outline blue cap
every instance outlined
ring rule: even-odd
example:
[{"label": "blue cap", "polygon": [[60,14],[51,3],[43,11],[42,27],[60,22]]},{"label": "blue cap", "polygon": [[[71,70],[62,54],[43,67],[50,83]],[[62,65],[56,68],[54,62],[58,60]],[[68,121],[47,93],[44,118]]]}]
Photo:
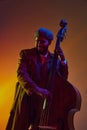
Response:
[{"label": "blue cap", "polygon": [[41,36],[39,37],[44,37],[48,39],[49,40],[53,40],[54,37],[52,32],[49,30],[45,28],[39,28],[34,34],[35,38]]}]

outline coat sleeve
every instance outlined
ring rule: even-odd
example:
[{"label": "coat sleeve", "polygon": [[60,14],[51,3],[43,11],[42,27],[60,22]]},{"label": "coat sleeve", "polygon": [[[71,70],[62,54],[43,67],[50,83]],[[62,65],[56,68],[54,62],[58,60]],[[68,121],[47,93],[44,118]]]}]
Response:
[{"label": "coat sleeve", "polygon": [[37,92],[37,87],[38,87],[36,83],[32,80],[28,72],[27,67],[27,61],[26,57],[25,52],[23,49],[20,53],[19,62],[18,63],[17,76],[18,81],[20,84],[24,89],[29,96],[32,92]]}]

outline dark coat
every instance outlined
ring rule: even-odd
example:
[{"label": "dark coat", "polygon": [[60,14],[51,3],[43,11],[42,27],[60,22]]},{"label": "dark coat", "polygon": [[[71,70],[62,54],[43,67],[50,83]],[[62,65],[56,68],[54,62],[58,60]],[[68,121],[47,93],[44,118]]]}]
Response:
[{"label": "dark coat", "polygon": [[[48,80],[49,80],[49,73],[51,69],[52,66],[53,54],[49,53],[45,63],[42,65],[40,56],[39,55],[36,49],[37,48],[32,48],[34,49],[29,49],[23,50],[21,51],[20,56],[18,68],[17,73],[18,81],[16,85],[16,89],[14,99],[13,105],[11,110],[10,115],[6,129],[7,130],[28,130],[29,125],[35,123],[35,120],[37,123],[39,118],[41,106],[42,104],[41,102],[43,101],[41,97],[35,93],[34,93],[31,95],[29,95],[29,91],[32,87],[33,86],[37,86],[37,85],[42,88],[46,88]],[[66,63],[66,65],[62,65],[59,59],[58,59],[56,71],[57,73],[66,79],[67,79],[68,75],[68,67]]]}]

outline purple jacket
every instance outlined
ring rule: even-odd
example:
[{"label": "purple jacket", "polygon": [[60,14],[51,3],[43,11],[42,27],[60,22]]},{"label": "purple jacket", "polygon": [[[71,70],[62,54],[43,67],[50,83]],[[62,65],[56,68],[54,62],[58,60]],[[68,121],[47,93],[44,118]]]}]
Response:
[{"label": "purple jacket", "polygon": [[[42,88],[46,88],[49,78],[50,71],[52,66],[53,56],[54,55],[49,52],[48,51],[48,55],[44,64],[42,64],[40,55],[38,53],[35,47],[31,49],[26,49],[21,51],[20,54],[19,63],[17,73],[18,83],[17,81],[15,95],[13,105],[12,107],[10,116],[8,122],[6,130],[27,130],[30,124],[32,124],[36,121],[37,123],[39,118],[40,113],[42,98],[38,95],[35,93],[34,93],[31,95],[29,95],[29,92],[31,88],[37,86]],[[59,75],[66,79],[67,79],[68,75],[68,68],[67,64],[65,65],[64,66],[58,58],[58,60],[56,70],[56,75]],[[37,117],[37,122],[36,120]]]}]

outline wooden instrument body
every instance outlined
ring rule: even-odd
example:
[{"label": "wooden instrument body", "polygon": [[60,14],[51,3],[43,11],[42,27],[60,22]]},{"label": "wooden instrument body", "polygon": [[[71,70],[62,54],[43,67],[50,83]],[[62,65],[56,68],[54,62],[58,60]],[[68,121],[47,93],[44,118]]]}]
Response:
[{"label": "wooden instrument body", "polygon": [[[43,99],[40,103],[40,104],[41,105],[36,107],[40,107],[38,112],[37,115],[38,116],[35,123],[33,128],[31,129],[34,130],[75,130],[73,118],[75,113],[80,110],[81,104],[81,96],[77,88],[74,86],[69,82],[58,75],[55,78],[54,85],[53,94],[52,98],[50,102],[51,102],[50,106],[48,110],[48,113],[46,112],[47,110],[42,110],[43,106]],[[44,116],[41,116],[41,114],[44,114]],[[42,122],[38,122],[41,120],[42,120]]]},{"label": "wooden instrument body", "polygon": [[[51,102],[51,105],[49,110],[48,123],[47,125],[50,126],[55,126],[53,127],[57,129],[55,130],[75,130],[73,122],[73,117],[75,112],[79,111],[81,106],[81,97],[79,92],[75,86],[74,86],[70,83],[61,77],[60,76],[56,76],[54,84],[54,90]],[[46,128],[45,130],[47,130]]]}]

